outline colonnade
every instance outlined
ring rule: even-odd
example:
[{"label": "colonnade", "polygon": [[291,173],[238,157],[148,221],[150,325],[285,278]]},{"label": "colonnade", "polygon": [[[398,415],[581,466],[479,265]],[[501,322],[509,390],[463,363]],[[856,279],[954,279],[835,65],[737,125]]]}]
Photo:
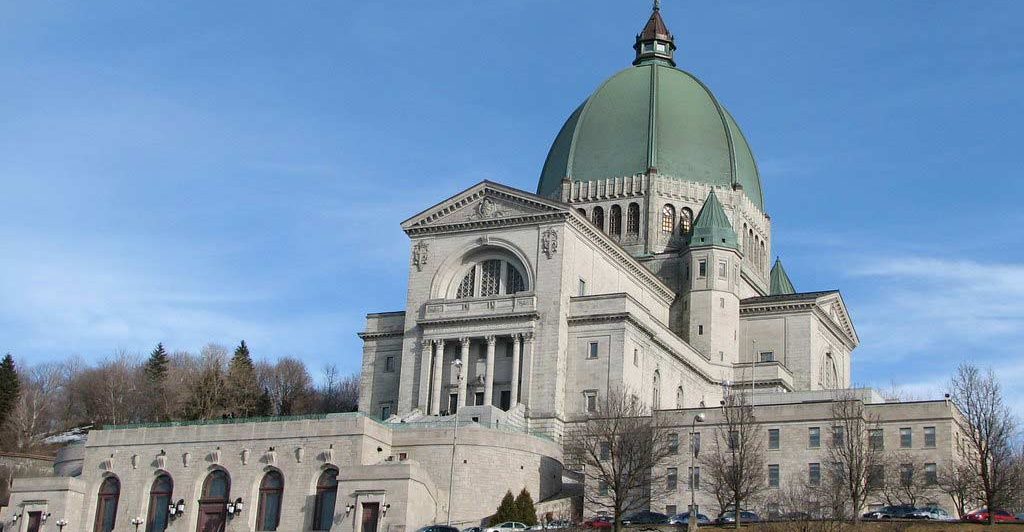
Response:
[{"label": "colonnade", "polygon": [[483,405],[493,405],[495,357],[496,345],[499,337],[512,338],[512,371],[510,387],[510,409],[515,407],[520,401],[520,391],[521,381],[529,378],[523,374],[523,361],[532,355],[533,347],[533,332],[498,335],[489,335],[478,337],[465,336],[457,339],[441,338],[424,338],[420,358],[420,379],[419,402],[422,410],[430,415],[440,415],[441,411],[449,408],[442,408],[442,390],[446,387],[443,382],[445,345],[449,342],[458,342],[460,349],[457,358],[463,361],[462,378],[458,381],[457,394],[457,407],[466,406],[468,399],[468,379],[470,360],[470,348],[474,339],[486,341],[486,362],[483,387]]}]

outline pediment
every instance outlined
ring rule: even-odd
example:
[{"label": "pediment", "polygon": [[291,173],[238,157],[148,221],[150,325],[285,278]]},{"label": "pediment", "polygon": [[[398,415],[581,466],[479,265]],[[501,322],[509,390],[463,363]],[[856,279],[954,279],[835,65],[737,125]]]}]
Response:
[{"label": "pediment", "polygon": [[435,230],[447,228],[455,230],[483,226],[502,225],[519,221],[532,221],[539,217],[564,214],[568,212],[568,207],[526,192],[490,182],[484,181],[416,215],[401,224],[405,232],[418,232],[430,229]]},{"label": "pediment", "polygon": [[819,309],[832,323],[835,326],[842,330],[848,338],[854,345],[859,344],[859,340],[844,302],[838,291],[819,299],[816,303]]}]

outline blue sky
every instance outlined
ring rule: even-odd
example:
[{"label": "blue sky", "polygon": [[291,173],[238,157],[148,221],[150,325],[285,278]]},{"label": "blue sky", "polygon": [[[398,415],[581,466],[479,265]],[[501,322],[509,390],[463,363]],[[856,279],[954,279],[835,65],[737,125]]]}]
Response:
[{"label": "blue sky", "polygon": [[[244,337],[258,357],[299,356],[315,369],[329,361],[354,372],[361,358],[359,332],[366,312],[402,309],[409,249],[398,224],[409,215],[485,178],[533,191],[550,142],[569,112],[602,81],[630,63],[632,39],[650,14],[647,1],[451,0],[444,2],[0,2],[0,348],[31,364],[77,354],[94,361],[121,349],[146,353],[159,340],[173,349],[197,350],[208,341],[231,345]],[[1024,3],[1013,1],[778,1],[688,2],[664,0],[663,13],[678,42],[677,62],[706,82],[739,121],[760,162],[776,248],[799,290],[841,288],[863,342],[855,354],[855,381],[884,387],[894,380],[921,394],[938,395],[949,372],[961,359],[994,365],[1017,401],[1024,401],[1024,263],[1021,165],[1024,73]]]}]

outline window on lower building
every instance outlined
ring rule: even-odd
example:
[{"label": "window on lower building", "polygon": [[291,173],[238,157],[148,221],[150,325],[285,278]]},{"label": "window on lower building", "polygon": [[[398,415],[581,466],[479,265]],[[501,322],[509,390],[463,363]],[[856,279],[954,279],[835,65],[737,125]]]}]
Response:
[{"label": "window on lower building", "polygon": [[700,466],[696,467],[688,468],[688,474],[689,490],[693,491],[700,489]]},{"label": "window on lower building", "polygon": [[884,450],[884,438],[883,429],[871,429],[868,431],[869,447],[872,450]]},{"label": "window on lower building", "polygon": [[334,523],[335,507],[337,498],[338,484],[338,469],[330,468],[323,471],[318,480],[316,489],[315,504],[312,529],[316,531],[329,531]]},{"label": "window on lower building", "polygon": [[874,490],[884,486],[885,472],[883,465],[873,465],[868,468],[867,485]]},{"label": "window on lower building", "polygon": [[808,448],[820,448],[820,427],[810,427],[808,434]]},{"label": "window on lower building", "polygon": [[820,463],[809,463],[808,466],[808,481],[809,485],[814,486],[819,486],[821,482],[821,472]]},{"label": "window on lower building", "polygon": [[739,447],[740,439],[740,435],[739,431],[730,431],[727,436],[727,445],[730,450],[734,450]]},{"label": "window on lower building", "polygon": [[598,358],[599,350],[599,346],[598,342],[590,342],[588,346],[587,357],[589,359],[594,359]]},{"label": "window on lower building", "polygon": [[698,278],[705,278],[707,275],[707,260],[700,260],[698,263]]},{"label": "window on lower building", "polygon": [[704,329],[703,325],[698,325],[698,335],[703,335]]},{"label": "window on lower building", "polygon": [[597,391],[583,391],[584,399],[584,411],[590,413],[597,412]]},{"label": "window on lower building", "polygon": [[780,485],[780,472],[778,464],[768,464],[768,484],[770,488],[778,488]]},{"label": "window on lower building", "polygon": [[484,405],[485,395],[485,393],[481,391],[482,392],[475,392],[474,396],[475,400],[475,405],[480,406]]},{"label": "window on lower building", "polygon": [[599,481],[599,485],[598,489],[599,495],[604,496],[608,496],[609,494],[609,488],[607,483],[603,481]]},{"label": "window on lower building", "polygon": [[900,448],[912,448],[912,428],[900,428]]},{"label": "window on lower building", "polygon": [[718,264],[718,277],[722,279],[727,278],[727,263],[724,261],[720,261]]},{"label": "window on lower building", "polygon": [[387,356],[385,360],[385,372],[395,372],[395,356]]},{"label": "window on lower building", "polygon": [[937,465],[934,463],[926,463],[924,469],[925,479],[926,485],[935,485],[938,483],[937,474]]},{"label": "window on lower building", "polygon": [[667,437],[668,439],[668,452],[673,455],[678,453],[679,442],[678,433],[669,433]]},{"label": "window on lower building", "polygon": [[936,432],[935,427],[924,427],[924,447],[934,448],[936,445]]},{"label": "window on lower building", "polygon": [[392,413],[391,408],[392,408],[390,404],[385,404],[381,406],[381,419],[386,420],[390,417]]},{"label": "window on lower building", "polygon": [[580,296],[584,296],[587,294],[586,287],[586,280],[582,279],[579,279],[578,288],[578,295]]},{"label": "window on lower building", "polygon": [[601,460],[606,460],[610,459],[611,446],[609,442],[600,442],[599,449],[599,456]]},{"label": "window on lower building", "polygon": [[913,485],[914,475],[914,464],[905,463],[900,465],[900,484],[904,487],[909,487]]},{"label": "window on lower building", "polygon": [[845,428],[841,426],[833,427],[832,439],[833,446],[838,447],[845,445]]},{"label": "window on lower building", "polygon": [[675,505],[666,505],[665,510],[666,515],[671,516],[669,517],[676,515],[677,511],[677,506]]},{"label": "window on lower building", "polygon": [[759,362],[775,362],[774,352],[772,351],[764,351],[759,353]]},{"label": "window on lower building", "polygon": [[284,484],[282,474],[276,471],[270,471],[265,474],[260,486],[257,510],[257,531],[276,531],[278,527],[282,502]]},{"label": "window on lower building", "polygon": [[677,485],[678,475],[677,468],[671,467],[667,468],[666,475],[666,489],[673,491],[677,489]]},{"label": "window on lower building", "polygon": [[774,450],[780,449],[780,429],[768,429],[768,448]]},{"label": "window on lower building", "polygon": [[690,439],[689,450],[691,455],[698,454],[700,450],[701,443],[700,432],[694,432],[690,434]]}]

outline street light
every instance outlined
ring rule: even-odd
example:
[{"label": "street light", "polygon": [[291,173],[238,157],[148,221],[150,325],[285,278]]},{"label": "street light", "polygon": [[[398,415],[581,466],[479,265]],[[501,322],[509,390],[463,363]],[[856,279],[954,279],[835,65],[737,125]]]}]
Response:
[{"label": "street light", "polygon": [[56,526],[62,531],[64,527],[68,525],[68,521],[65,519],[60,519],[55,522]]},{"label": "street light", "polygon": [[[452,494],[455,470],[457,442],[458,418],[458,410],[461,405],[456,404],[454,425],[451,463],[448,493],[447,525],[451,526]],[[452,367],[457,373],[457,385],[461,390],[462,372],[463,363],[461,359],[456,359],[452,361]]]},{"label": "street light", "polygon": [[688,531],[690,532],[698,530],[695,500],[694,465],[694,461],[698,456],[700,449],[699,441],[694,438],[696,423],[705,421],[705,413],[697,413],[694,417],[691,423],[690,441],[691,451],[690,455],[689,482],[689,486],[691,494],[690,508],[688,514]]},{"label": "street light", "polygon": [[137,531],[140,525],[144,523],[143,519],[139,517],[135,517],[129,522],[135,527],[136,531]]}]

